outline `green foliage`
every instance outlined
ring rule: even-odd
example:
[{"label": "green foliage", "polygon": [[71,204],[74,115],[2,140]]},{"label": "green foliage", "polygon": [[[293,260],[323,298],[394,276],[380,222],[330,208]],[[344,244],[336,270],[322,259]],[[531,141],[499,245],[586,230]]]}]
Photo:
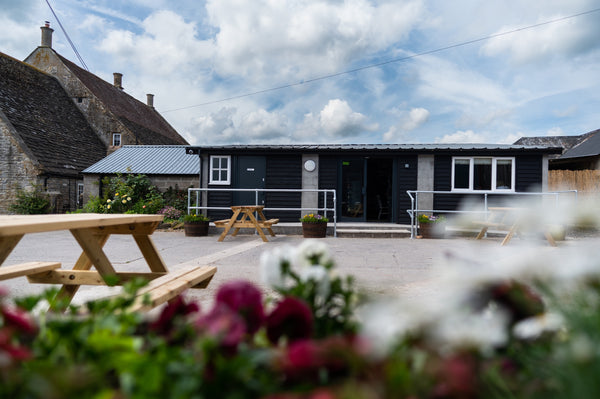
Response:
[{"label": "green foliage", "polygon": [[187,211],[188,202],[188,198],[187,189],[180,190],[176,184],[174,188],[171,186],[163,193],[163,197],[165,202],[165,206],[171,206],[180,211],[185,212]]},{"label": "green foliage", "polygon": [[185,222],[205,222],[210,221],[210,218],[202,214],[187,214],[183,216],[184,223]]},{"label": "green foliage", "polygon": [[48,195],[43,192],[39,186],[33,186],[32,190],[27,190],[19,189],[17,192],[16,202],[10,205],[10,211],[19,214],[46,214],[51,212],[51,204]]}]

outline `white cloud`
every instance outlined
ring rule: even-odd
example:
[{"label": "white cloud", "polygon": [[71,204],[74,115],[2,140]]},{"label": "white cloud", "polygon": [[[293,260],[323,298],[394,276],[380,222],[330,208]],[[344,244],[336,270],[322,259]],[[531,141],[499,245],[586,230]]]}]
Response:
[{"label": "white cloud", "polygon": [[[507,56],[515,63],[538,62],[546,61],[558,57],[572,57],[580,53],[586,52],[597,47],[596,42],[600,31],[596,20],[589,18],[573,18],[521,31],[516,34],[503,35],[492,39],[482,46],[481,50],[483,54],[494,57]],[[561,14],[538,16],[538,23],[560,19],[567,15]],[[522,26],[503,26],[497,33],[507,32],[523,27]]]},{"label": "white cloud", "polygon": [[466,131],[458,131],[452,134],[447,134],[440,138],[439,137],[435,139],[436,143],[446,144],[455,143],[485,143],[486,139],[485,135],[476,133],[471,130]]},{"label": "white cloud", "polygon": [[548,130],[546,135],[549,136],[563,136],[564,134],[563,130],[559,127],[554,127]]},{"label": "white cloud", "polygon": [[408,132],[416,129],[424,124],[429,118],[430,112],[424,108],[413,108],[406,112],[401,112],[395,109],[394,113],[399,114],[401,119],[400,123],[390,127],[387,132],[384,133],[383,138],[384,142],[397,142],[401,140],[405,140]]},{"label": "white cloud", "polygon": [[347,138],[355,137],[362,133],[377,130],[378,124],[367,124],[367,117],[360,113],[353,111],[347,102],[339,99],[332,99],[318,114],[310,113],[306,114],[303,122],[299,128],[294,134],[297,139],[306,141],[308,139],[320,141],[332,139],[336,141]]}]

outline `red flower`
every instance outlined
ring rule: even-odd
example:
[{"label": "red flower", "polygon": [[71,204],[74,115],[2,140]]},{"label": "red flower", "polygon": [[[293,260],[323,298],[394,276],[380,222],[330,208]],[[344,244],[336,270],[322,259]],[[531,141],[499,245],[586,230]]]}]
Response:
[{"label": "red flower", "polygon": [[287,297],[278,303],[277,307],[269,314],[266,321],[267,335],[270,342],[276,344],[281,337],[285,337],[291,342],[301,339],[305,339],[310,338],[313,328],[313,319],[311,310],[305,302],[295,297]]},{"label": "red flower", "polygon": [[25,360],[31,358],[32,355],[29,349],[23,346],[19,346],[19,345],[12,342],[13,333],[9,331],[9,328],[0,329],[0,357],[3,357],[2,352],[6,352],[9,356],[9,360]]},{"label": "red flower", "polygon": [[216,303],[214,308],[207,314],[198,319],[197,324],[198,328],[209,335],[216,338],[224,349],[236,351],[237,346],[243,339],[246,333],[246,324],[240,315],[236,313],[226,305]]},{"label": "red flower", "polygon": [[465,354],[460,355],[455,355],[443,360],[439,372],[439,382],[434,391],[434,398],[473,398],[477,397],[477,376],[476,363],[473,357]]},{"label": "red flower", "polygon": [[35,333],[37,330],[37,326],[28,314],[24,311],[18,308],[10,309],[4,306],[0,307],[0,312],[4,319],[4,326],[11,326],[24,333],[31,334]]},{"label": "red flower", "polygon": [[224,284],[220,287],[215,298],[217,304],[223,304],[228,306],[232,311],[236,312],[242,317],[246,324],[246,331],[250,334],[254,334],[262,325],[265,318],[260,290],[250,283],[246,281],[235,281]]},{"label": "red flower", "polygon": [[149,325],[150,329],[155,331],[160,334],[168,335],[174,327],[174,320],[179,316],[186,316],[192,313],[198,312],[201,309],[197,303],[186,303],[181,295],[179,295],[171,301],[163,309],[159,317],[154,322]]}]

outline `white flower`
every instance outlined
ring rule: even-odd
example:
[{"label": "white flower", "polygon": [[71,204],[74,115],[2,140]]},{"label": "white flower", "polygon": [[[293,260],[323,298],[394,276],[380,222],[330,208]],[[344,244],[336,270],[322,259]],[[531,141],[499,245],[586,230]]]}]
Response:
[{"label": "white flower", "polygon": [[328,246],[320,240],[316,239],[306,239],[297,248],[297,259],[296,257],[297,265],[300,267],[313,264],[327,265],[333,262]]},{"label": "white flower", "polygon": [[519,322],[513,327],[513,331],[516,337],[522,339],[533,339],[537,338],[545,332],[552,332],[557,331],[564,326],[564,319],[560,314],[554,313],[548,313],[528,318]]},{"label": "white flower", "polygon": [[286,283],[282,270],[283,264],[287,263],[291,268],[292,261],[295,257],[295,249],[289,246],[275,247],[272,251],[266,251],[261,254],[260,263],[261,278],[264,284],[274,288],[286,288]]},{"label": "white flower", "polygon": [[321,301],[325,299],[329,294],[330,290],[330,277],[326,268],[320,265],[312,265],[303,267],[300,271],[300,278],[303,282],[314,281],[317,285],[317,295]]}]

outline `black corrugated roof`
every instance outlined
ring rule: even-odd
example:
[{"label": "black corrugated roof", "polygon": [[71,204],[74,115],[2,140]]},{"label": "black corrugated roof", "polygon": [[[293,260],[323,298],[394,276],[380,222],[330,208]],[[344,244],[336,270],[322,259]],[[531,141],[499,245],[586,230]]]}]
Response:
[{"label": "black corrugated roof", "polygon": [[600,133],[600,129],[587,133],[585,138],[575,146],[568,150],[564,152],[562,156],[558,159],[566,159],[596,156],[600,155]]}]

